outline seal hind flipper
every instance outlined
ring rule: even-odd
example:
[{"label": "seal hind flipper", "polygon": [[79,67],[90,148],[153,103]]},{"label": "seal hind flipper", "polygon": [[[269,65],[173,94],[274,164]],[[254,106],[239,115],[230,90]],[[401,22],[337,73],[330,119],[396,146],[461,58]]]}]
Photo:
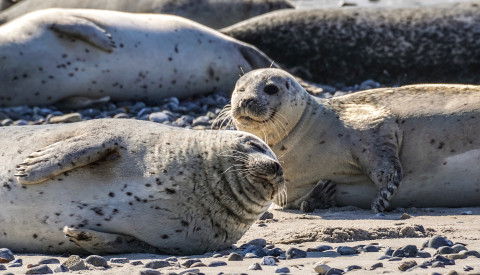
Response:
[{"label": "seal hind flipper", "polygon": [[101,232],[92,230],[70,228],[65,225],[63,231],[68,239],[89,253],[96,254],[107,254],[130,253],[159,253],[160,251],[156,248],[134,237],[127,235]]},{"label": "seal hind flipper", "polygon": [[300,205],[300,210],[303,212],[312,212],[316,209],[323,209],[333,207],[335,206],[335,202],[336,184],[330,180],[320,180],[317,184],[304,198]]},{"label": "seal hind flipper", "polygon": [[100,137],[93,135],[84,135],[62,140],[45,147],[29,155],[25,161],[17,166],[17,172],[15,175],[20,184],[35,184],[40,183],[60,174],[73,169],[84,166],[104,158],[114,152],[118,145],[118,138],[114,137]]},{"label": "seal hind flipper", "polygon": [[95,23],[87,19],[75,16],[64,16],[56,19],[56,22],[52,23],[51,29],[62,34],[78,38],[109,53],[113,52],[114,48],[116,47],[110,33]]}]

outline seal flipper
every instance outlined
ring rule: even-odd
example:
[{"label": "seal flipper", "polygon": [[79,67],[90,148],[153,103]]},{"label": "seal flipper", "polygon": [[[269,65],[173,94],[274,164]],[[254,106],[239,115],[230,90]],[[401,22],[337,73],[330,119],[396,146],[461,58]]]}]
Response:
[{"label": "seal flipper", "polygon": [[89,253],[96,254],[107,254],[130,253],[160,253],[159,249],[148,244],[131,236],[121,234],[107,233],[84,229],[76,229],[65,226],[63,231],[68,239]]},{"label": "seal flipper", "polygon": [[330,180],[320,180],[317,184],[304,198],[300,205],[300,210],[303,212],[312,212],[316,209],[323,209],[333,207],[335,206],[335,200],[336,184]]},{"label": "seal flipper", "polygon": [[67,171],[84,166],[102,159],[115,152],[118,146],[118,137],[99,137],[95,135],[85,135],[64,139],[43,148],[29,155],[25,161],[17,166],[17,172],[15,175],[20,184],[35,184],[40,183]]},{"label": "seal flipper", "polygon": [[74,16],[61,16],[55,20],[57,21],[52,24],[51,29],[57,32],[84,40],[84,41],[109,53],[113,52],[114,48],[116,47],[113,41],[111,35],[107,31],[88,19],[83,18]]}]

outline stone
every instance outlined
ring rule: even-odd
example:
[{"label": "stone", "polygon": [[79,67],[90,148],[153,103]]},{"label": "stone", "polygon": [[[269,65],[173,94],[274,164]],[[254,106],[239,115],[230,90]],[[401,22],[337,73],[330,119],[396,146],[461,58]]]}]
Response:
[{"label": "stone", "polygon": [[181,265],[186,267],[189,268],[192,264],[197,262],[201,262],[201,260],[199,259],[189,259],[187,260],[182,262]]},{"label": "stone", "polygon": [[108,264],[106,259],[98,255],[89,255],[85,260],[85,262],[96,267],[108,267]]},{"label": "stone", "polygon": [[371,266],[369,270],[374,270],[378,268],[383,267],[383,263],[379,262],[380,263],[377,263]]},{"label": "stone", "polygon": [[416,261],[412,260],[413,261],[406,261],[402,263],[398,266],[398,269],[401,271],[405,271],[417,265]]},{"label": "stone", "polygon": [[288,267],[279,267],[275,268],[275,273],[290,273],[290,271]]},{"label": "stone", "polygon": [[82,259],[77,255],[71,255],[62,265],[66,267],[70,270],[74,271],[81,270],[86,270],[87,268],[83,259]]},{"label": "stone", "polygon": [[170,266],[170,263],[168,261],[162,260],[152,260],[145,264],[145,268],[156,269]]},{"label": "stone", "polygon": [[23,260],[21,259],[16,259],[12,261],[11,261],[8,266],[9,267],[21,267],[23,264]]},{"label": "stone", "polygon": [[341,254],[342,255],[350,255],[357,254],[357,252],[354,248],[347,246],[340,246],[337,248],[337,252]]},{"label": "stone", "polygon": [[68,268],[63,265],[58,265],[54,270],[55,273],[59,273],[68,272],[69,270]]},{"label": "stone", "polygon": [[273,213],[266,211],[266,212],[262,214],[262,216],[258,219],[261,220],[273,219]]},{"label": "stone", "polygon": [[248,242],[247,244],[254,245],[252,246],[262,247],[262,248],[266,246],[267,244],[266,240],[264,239],[258,238],[260,239],[255,239]]},{"label": "stone", "polygon": [[243,257],[247,258],[247,254],[250,253],[254,254],[255,256],[259,258],[263,257],[267,255],[263,247],[252,245],[250,245],[241,253],[246,256]]},{"label": "stone", "polygon": [[262,270],[261,266],[259,266],[261,265],[257,263],[253,263],[253,264],[249,266],[249,270]]},{"label": "stone", "polygon": [[209,120],[211,119],[207,116],[202,116],[195,118],[192,122],[192,126],[196,126],[201,125],[206,126],[210,125]]},{"label": "stone", "polygon": [[474,269],[473,267],[465,265],[464,267],[463,265],[463,270],[466,271],[470,271]]},{"label": "stone", "polygon": [[320,263],[316,263],[318,264],[315,264],[314,268],[313,268],[316,273],[319,274],[323,275],[324,274],[329,270],[331,269],[331,267],[325,264]]},{"label": "stone", "polygon": [[141,269],[140,269],[138,274],[141,275],[159,275],[162,273],[159,271],[154,269],[148,268],[143,268]]},{"label": "stone", "polygon": [[408,245],[398,249],[393,252],[392,257],[416,257],[418,250],[416,246],[414,245]]},{"label": "stone", "polygon": [[262,265],[273,266],[277,265],[275,259],[273,257],[269,256],[264,256],[266,257],[263,257],[260,264]]},{"label": "stone", "polygon": [[195,262],[197,263],[193,263],[190,267],[190,268],[201,267],[206,267],[207,265],[202,262]]},{"label": "stone", "polygon": [[82,121],[82,115],[79,113],[69,113],[71,114],[67,114],[59,116],[53,116],[48,119],[48,123],[55,124],[66,123],[70,123]]},{"label": "stone", "polygon": [[387,260],[389,261],[400,261],[404,258],[400,257],[392,257]]},{"label": "stone", "polygon": [[165,122],[170,120],[170,118],[166,113],[162,112],[154,112],[156,113],[151,113],[149,116],[149,120],[154,122],[161,123]]},{"label": "stone", "polygon": [[60,262],[57,258],[49,257],[44,257],[43,259],[42,257],[38,263],[39,264],[59,264]]},{"label": "stone", "polygon": [[143,262],[139,260],[134,260],[136,261],[131,261],[130,264],[134,266],[143,265]]},{"label": "stone", "polygon": [[240,254],[233,252],[228,255],[227,261],[243,261],[243,257]]},{"label": "stone", "polygon": [[26,274],[52,274],[53,272],[46,264],[43,264],[38,266],[28,269],[26,272]]},{"label": "stone", "polygon": [[213,261],[209,263],[208,266],[208,267],[212,267],[225,266],[227,265],[227,263],[223,261]]},{"label": "stone", "polygon": [[129,260],[126,258],[111,258],[110,261],[110,263],[122,264],[129,263]]},{"label": "stone", "polygon": [[287,259],[304,258],[306,258],[307,254],[307,252],[300,249],[294,248],[289,248],[286,253]]},{"label": "stone", "polygon": [[246,253],[244,257],[245,258],[247,259],[252,258],[260,258],[260,257],[254,254],[249,252],[250,253]]},{"label": "stone", "polygon": [[1,248],[0,251],[0,263],[9,263],[11,261],[15,260],[15,258],[12,252],[7,248]]},{"label": "stone", "polygon": [[452,242],[444,237],[437,235],[428,240],[427,247],[429,247],[437,249],[440,247],[445,246],[453,246],[453,242]]},{"label": "stone", "polygon": [[403,213],[401,217],[399,218],[403,220],[412,218],[409,214],[405,213]]}]

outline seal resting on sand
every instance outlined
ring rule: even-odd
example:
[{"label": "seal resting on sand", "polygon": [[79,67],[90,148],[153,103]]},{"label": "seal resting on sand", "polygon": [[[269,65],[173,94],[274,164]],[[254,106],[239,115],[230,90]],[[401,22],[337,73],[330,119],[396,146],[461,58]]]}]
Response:
[{"label": "seal resting on sand", "polygon": [[[14,251],[38,253],[87,253],[101,254],[142,252],[176,254],[201,254],[205,252],[224,249],[237,241],[243,234],[269,207],[274,197],[284,186],[282,170],[273,153],[263,141],[248,133],[233,131],[194,131],[134,120],[101,119],[62,125],[30,126],[16,126],[0,128],[1,145],[0,196],[0,247],[7,247]],[[71,241],[64,237],[64,232]]]},{"label": "seal resting on sand", "polygon": [[267,142],[282,163],[286,182],[287,196],[276,200],[277,205],[286,201],[286,207],[309,209],[328,206],[336,184],[335,202],[339,205],[370,206],[376,212],[384,211],[389,205],[396,207],[459,207],[480,205],[480,116],[480,86],[466,85],[417,85],[369,90],[329,99],[322,99],[311,96],[300,86],[290,74],[278,69],[261,69],[247,73],[239,79],[233,92],[230,112],[237,129],[255,134]]}]

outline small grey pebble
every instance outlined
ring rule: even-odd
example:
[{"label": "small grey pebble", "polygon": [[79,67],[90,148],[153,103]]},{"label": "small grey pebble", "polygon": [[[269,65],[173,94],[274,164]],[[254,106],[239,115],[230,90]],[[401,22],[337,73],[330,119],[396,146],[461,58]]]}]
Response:
[{"label": "small grey pebble", "polygon": [[187,260],[182,262],[181,265],[182,265],[188,268],[194,263],[198,262],[202,262],[201,261],[200,259],[189,259]]},{"label": "small grey pebble", "polygon": [[337,248],[337,252],[341,254],[342,255],[350,255],[357,254],[357,252],[354,248],[347,246],[340,246]]},{"label": "small grey pebble", "polygon": [[253,264],[249,266],[249,270],[262,270],[262,269],[259,263],[253,263]]},{"label": "small grey pebble", "polygon": [[66,267],[70,270],[75,271],[79,270],[83,270],[87,269],[87,268],[83,259],[82,259],[77,255],[71,255],[62,265]]},{"label": "small grey pebble", "polygon": [[290,271],[288,267],[279,267],[275,268],[275,273],[290,273]]},{"label": "small grey pebble", "polygon": [[418,251],[417,253],[417,257],[424,258],[430,258],[431,256],[432,255],[428,252],[424,251]]},{"label": "small grey pebble", "polygon": [[169,115],[163,112],[154,112],[156,113],[151,113],[149,116],[149,120],[155,122],[159,123],[163,123],[165,121],[169,121],[170,119]]},{"label": "small grey pebble", "polygon": [[387,260],[389,261],[400,261],[403,259],[400,257],[392,257]]},{"label": "small grey pebble", "polygon": [[326,275],[340,275],[344,273],[343,270],[335,268],[332,268],[328,270],[325,274]]},{"label": "small grey pebble", "polygon": [[36,266],[31,268],[26,271],[26,274],[51,274],[54,272],[45,264],[41,264],[43,265]]},{"label": "small grey pebble", "polygon": [[290,248],[289,248],[286,253],[287,259],[305,258],[306,258],[307,254],[307,252],[303,250],[296,248],[292,248],[294,247]]},{"label": "small grey pebble", "polygon": [[126,258],[111,258],[110,261],[110,263],[114,263],[121,264],[129,263],[129,260]]},{"label": "small grey pebble", "polygon": [[54,270],[55,273],[59,273],[68,272],[69,270],[68,268],[63,265],[58,265]]},{"label": "small grey pebble", "polygon": [[143,265],[143,262],[139,260],[134,260],[136,261],[132,261],[131,260],[130,265],[136,266],[141,265]]},{"label": "small grey pebble", "polygon": [[21,267],[23,264],[23,260],[21,259],[17,259],[12,261],[8,264],[8,267]]},{"label": "small grey pebble", "polygon": [[243,257],[240,254],[233,252],[228,255],[227,261],[243,261]]},{"label": "small grey pebble", "polygon": [[6,269],[5,265],[1,264],[0,265],[0,270],[6,270]]},{"label": "small grey pebble", "polygon": [[3,119],[0,123],[0,126],[9,126],[13,124],[13,120],[9,118],[5,118],[7,119]]},{"label": "small grey pebble", "polygon": [[17,126],[28,125],[28,121],[21,119],[19,120],[17,120],[13,122],[13,125]]},{"label": "small grey pebble", "polygon": [[39,264],[59,264],[60,262],[57,258],[49,257],[44,257],[43,259],[42,257],[38,263]]},{"label": "small grey pebble", "polygon": [[351,266],[346,266],[348,267],[344,268],[344,272],[348,272],[353,270],[362,269],[364,269],[360,266],[356,265],[349,265]]},{"label": "small grey pebble", "polygon": [[383,263],[379,262],[380,263],[377,263],[371,266],[370,269],[370,270],[374,270],[378,268],[383,267]]},{"label": "small grey pebble", "polygon": [[197,263],[193,263],[190,267],[190,268],[203,267],[207,266],[207,265],[201,262],[195,262]]},{"label": "small grey pebble", "polygon": [[250,253],[246,253],[244,257],[245,258],[260,258],[260,257],[254,254],[249,252]]},{"label": "small grey pebble", "polygon": [[48,119],[48,123],[55,124],[66,123],[70,123],[82,121],[82,115],[79,113],[69,113],[71,114],[67,114],[60,116],[53,116]]},{"label": "small grey pebble", "polygon": [[455,244],[455,245],[451,247],[454,251],[456,253],[460,253],[458,252],[465,250],[469,250],[462,244]]},{"label": "small grey pebble", "polygon": [[94,266],[99,267],[108,267],[108,264],[106,259],[101,256],[97,255],[89,255],[85,260],[85,262]]},{"label": "small grey pebble", "polygon": [[208,266],[208,267],[212,267],[225,266],[227,265],[227,263],[223,261],[213,261],[209,263]]},{"label": "small grey pebble", "polygon": [[436,236],[433,237],[428,241],[427,246],[433,248],[438,249],[439,247],[446,246],[453,246],[453,242],[444,237],[436,235]]},{"label": "small grey pebble", "polygon": [[273,244],[268,244],[270,245],[266,245],[265,248],[268,249],[274,249],[275,247],[275,245]]},{"label": "small grey pebble", "polygon": [[273,219],[273,213],[267,211],[258,219],[260,220]]},{"label": "small grey pebble", "polygon": [[260,239],[255,239],[248,242],[247,244],[253,245],[255,246],[262,247],[262,248],[266,246],[267,243],[265,239],[264,239],[258,238]]},{"label": "small grey pebble", "polygon": [[170,266],[170,263],[168,261],[162,260],[154,260],[150,261],[145,264],[145,268],[147,268],[156,269]]},{"label": "small grey pebble", "polygon": [[452,254],[448,254],[445,256],[449,259],[455,260],[456,259],[464,259],[468,257],[467,255],[458,253],[454,253]]},{"label": "small grey pebble", "polygon": [[148,268],[143,268],[141,269],[140,269],[138,274],[141,275],[159,275],[162,273],[159,271],[154,269]]},{"label": "small grey pebble", "polygon": [[202,116],[195,118],[192,122],[192,126],[200,126],[198,125],[206,126],[210,125],[209,120],[211,119],[207,116]]},{"label": "small grey pebble", "polygon": [[14,255],[11,251],[10,249],[6,248],[1,248],[0,251],[0,263],[7,263],[14,260],[15,259]]},{"label": "small grey pebble", "polygon": [[263,257],[260,263],[262,265],[271,266],[275,266],[277,265],[275,259],[273,257],[269,256],[264,256],[266,257]]}]

